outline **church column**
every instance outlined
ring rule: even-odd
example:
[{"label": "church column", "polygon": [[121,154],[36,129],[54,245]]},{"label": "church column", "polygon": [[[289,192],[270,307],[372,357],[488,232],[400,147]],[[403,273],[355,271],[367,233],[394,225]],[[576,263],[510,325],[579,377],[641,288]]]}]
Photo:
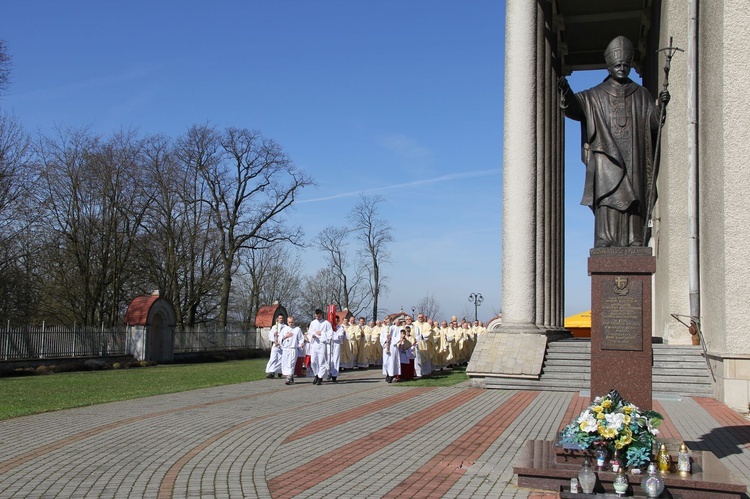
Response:
[{"label": "church column", "polygon": [[545,142],[547,119],[545,100],[545,65],[544,16],[542,9],[537,9],[536,16],[536,80],[537,89],[536,94],[536,167],[537,171],[536,184],[536,217],[537,221],[536,234],[536,317],[535,322],[538,327],[544,328],[547,323],[549,288],[549,238],[549,198],[548,194],[550,189]]},{"label": "church column", "polygon": [[557,61],[555,53],[557,49],[557,36],[552,1],[544,1],[545,21],[545,72],[544,76],[546,101],[546,109],[545,146],[550,182],[549,190],[551,210],[549,214],[550,231],[548,236],[550,240],[549,248],[550,256],[549,277],[550,283],[549,311],[544,325],[553,330],[560,330],[563,326],[562,313],[564,298],[564,184],[562,174],[562,150],[559,146],[562,113],[559,104],[559,94],[557,90]]},{"label": "church column", "polygon": [[506,23],[506,38],[503,165],[503,251],[502,255],[503,289],[502,297],[503,329],[534,330],[536,320],[536,178],[537,174],[536,151],[536,105],[537,83],[535,61],[537,40],[537,2],[526,0],[506,0],[506,19],[513,21]]},{"label": "church column", "polygon": [[[565,138],[564,129],[565,118],[562,110],[560,107],[560,98],[559,93],[556,93],[556,97],[554,101],[556,122],[555,127],[556,159],[556,163],[558,183],[559,209],[557,222],[559,234],[558,241],[559,246],[558,263],[558,286],[559,290],[558,297],[558,309],[557,314],[559,327],[564,327],[564,322],[565,312],[564,307],[565,285],[565,199],[565,182],[564,159],[565,150],[564,145]],[[557,69],[553,75],[556,81],[559,76]]]},{"label": "church column", "polygon": [[554,329],[557,325],[554,318],[555,300],[558,290],[555,277],[557,268],[556,256],[559,243],[556,232],[556,218],[559,208],[556,203],[558,186],[556,185],[554,164],[555,158],[552,152],[552,132],[554,125],[552,109],[552,96],[551,92],[554,87],[551,81],[552,67],[550,39],[549,41],[547,34],[550,30],[550,20],[548,12],[549,2],[544,2],[545,12],[541,35],[544,49],[544,70],[541,74],[544,82],[544,106],[545,124],[544,129],[545,175],[547,188],[545,192],[546,202],[545,218],[547,218],[545,268],[545,277],[546,281],[544,326],[549,329]]}]

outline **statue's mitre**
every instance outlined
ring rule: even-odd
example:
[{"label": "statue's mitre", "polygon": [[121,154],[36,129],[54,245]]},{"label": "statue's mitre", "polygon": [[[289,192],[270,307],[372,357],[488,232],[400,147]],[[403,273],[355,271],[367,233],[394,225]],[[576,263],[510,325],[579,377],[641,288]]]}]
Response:
[{"label": "statue's mitre", "polygon": [[618,36],[611,41],[604,53],[606,65],[611,67],[615,62],[626,61],[631,65],[634,57],[634,49],[632,44],[625,36]]}]

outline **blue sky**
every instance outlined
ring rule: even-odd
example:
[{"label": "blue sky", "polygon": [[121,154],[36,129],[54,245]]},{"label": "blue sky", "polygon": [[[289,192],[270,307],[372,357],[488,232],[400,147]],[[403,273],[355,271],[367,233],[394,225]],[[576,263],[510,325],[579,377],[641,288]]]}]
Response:
[{"label": "blue sky", "polygon": [[[382,216],[395,228],[388,273],[390,291],[381,301],[384,311],[408,310],[427,294],[437,297],[444,315],[474,316],[468,294],[479,291],[485,297],[478,318],[487,321],[501,310],[501,247],[504,3],[497,0],[338,0],[160,1],[4,0],[0,32],[13,59],[12,84],[0,102],[2,109],[14,113],[29,131],[50,134],[56,125],[87,126],[104,137],[121,128],[136,128],[143,134],[161,133],[176,138],[194,124],[206,123],[258,130],[281,145],[297,165],[315,179],[317,185],[306,189],[289,219],[304,228],[310,242],[325,226],[342,224],[362,193],[383,195]],[[588,209],[578,205],[583,181],[577,124],[568,124],[566,195],[566,316],[589,309],[590,294],[585,261],[592,242],[593,218]],[[311,247],[301,255],[309,275],[324,265],[322,254]],[[570,81],[574,89],[586,88],[601,77],[575,75]]]}]

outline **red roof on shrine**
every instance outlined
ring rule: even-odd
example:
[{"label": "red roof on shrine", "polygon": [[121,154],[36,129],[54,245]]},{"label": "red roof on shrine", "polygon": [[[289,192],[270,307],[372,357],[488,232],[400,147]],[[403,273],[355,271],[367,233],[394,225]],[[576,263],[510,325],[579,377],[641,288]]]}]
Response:
[{"label": "red roof on shrine", "polygon": [[286,309],[277,302],[272,305],[261,306],[256,315],[255,322],[255,327],[266,328],[272,327],[275,322],[275,317],[281,314],[286,317],[287,314]]},{"label": "red roof on shrine", "polygon": [[146,325],[147,323],[149,313],[154,303],[161,298],[158,294],[153,294],[151,295],[147,295],[139,296],[133,299],[128,307],[124,320],[127,325]]}]

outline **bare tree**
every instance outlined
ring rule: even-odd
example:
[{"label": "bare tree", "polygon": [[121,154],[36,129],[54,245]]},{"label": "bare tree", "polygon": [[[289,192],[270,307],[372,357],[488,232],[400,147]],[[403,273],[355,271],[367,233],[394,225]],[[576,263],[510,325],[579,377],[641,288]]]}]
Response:
[{"label": "bare tree", "polygon": [[40,240],[38,232],[32,229],[21,232],[5,245],[0,245],[0,257],[5,263],[0,271],[0,322],[4,324],[9,321],[24,324],[33,322],[39,318],[39,309],[43,284],[46,279],[38,264],[40,260],[39,250],[44,246]]},{"label": "bare tree", "polygon": [[313,317],[313,311],[317,308],[325,309],[325,306],[334,302],[336,297],[339,293],[340,284],[340,280],[330,267],[326,267],[319,270],[313,275],[306,278],[303,287],[304,291],[303,306],[306,317]]},{"label": "bare tree", "polygon": [[350,263],[348,251],[348,238],[351,232],[348,228],[329,226],[320,233],[318,240],[330,269],[339,280],[339,285],[335,294],[332,298],[332,303],[336,304],[339,309],[348,309],[353,315],[360,315],[364,308],[369,306],[371,297],[367,294],[367,269],[357,262]]},{"label": "bare tree", "polygon": [[6,44],[4,40],[0,40],[0,95],[8,87],[10,83],[11,63],[11,58],[8,54]]},{"label": "bare tree", "polygon": [[186,157],[192,153],[201,156],[203,161],[210,161],[210,153],[201,148],[179,142],[174,146],[168,138],[155,136],[148,139],[144,148],[145,164],[149,182],[155,189],[154,200],[144,223],[146,233],[143,237],[141,259],[148,263],[144,271],[150,276],[150,280],[172,303],[176,313],[178,325],[182,328],[191,328],[198,322],[206,322],[218,309],[218,294],[221,272],[221,261],[216,234],[210,222],[210,210],[201,200],[207,187],[195,170],[185,167],[191,160]]},{"label": "bare tree", "polygon": [[[257,248],[263,248],[282,241],[297,243],[302,237],[301,228],[287,227],[283,214],[294,203],[298,190],[312,183],[303,172],[296,169],[287,155],[275,141],[265,138],[258,132],[245,129],[229,128],[218,136],[221,154],[219,161],[197,165],[198,171],[208,188],[208,195],[202,200],[211,207],[213,225],[219,238],[223,269],[220,297],[219,326],[226,328],[231,290],[232,277],[236,271],[242,251]],[[192,128],[189,134],[199,135],[216,133],[206,125]]]},{"label": "bare tree", "polygon": [[386,245],[393,240],[391,233],[393,229],[387,221],[379,218],[378,205],[384,201],[383,196],[369,196],[362,194],[359,202],[351,211],[349,217],[354,232],[362,245],[360,255],[365,263],[369,276],[369,289],[372,300],[372,317],[377,319],[379,298],[386,289],[385,283],[386,277],[381,271],[381,267],[389,261],[390,256],[387,250]]},{"label": "bare tree", "polygon": [[288,244],[279,243],[266,248],[253,249],[248,251],[242,266],[244,273],[234,294],[237,303],[236,309],[241,313],[237,320],[251,327],[261,305],[271,304],[277,300],[284,306],[290,315],[294,315],[303,311],[302,298],[302,265],[298,256],[293,256]]},{"label": "bare tree", "polygon": [[435,319],[439,319],[442,313],[440,305],[436,298],[433,294],[429,293],[425,296],[417,303],[416,308],[417,313],[422,313],[428,318]]},{"label": "bare tree", "polygon": [[[30,139],[16,118],[0,111],[0,245],[7,243],[14,238],[29,225],[34,218],[34,198],[35,172],[31,162]],[[7,262],[0,261],[0,269]]]},{"label": "bare tree", "polygon": [[37,182],[38,169],[34,163],[29,137],[15,117],[0,111],[0,322],[33,320],[39,302],[41,277],[36,261],[42,244],[37,225],[39,209]]},{"label": "bare tree", "polygon": [[121,311],[128,302],[127,284],[133,281],[132,255],[150,198],[142,177],[142,142],[133,132],[121,132],[104,141],[81,130],[60,130],[56,140],[43,139],[40,150],[43,166],[43,185],[46,195],[43,205],[47,209],[46,224],[52,236],[49,243],[46,264],[51,283],[48,292],[50,311],[63,323],[103,324],[110,325],[117,323]]},{"label": "bare tree", "polygon": [[474,315],[475,311],[473,305],[463,305],[461,309],[458,314],[455,314],[459,321],[465,321],[474,322]]}]

